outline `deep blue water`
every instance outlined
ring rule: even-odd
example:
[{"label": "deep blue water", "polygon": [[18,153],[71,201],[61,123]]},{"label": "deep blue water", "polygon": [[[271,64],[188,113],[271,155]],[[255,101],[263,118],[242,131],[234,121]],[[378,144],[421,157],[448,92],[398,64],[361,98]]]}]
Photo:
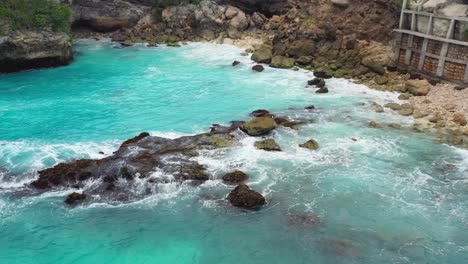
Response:
[{"label": "deep blue water", "polygon": [[[313,76],[312,72],[268,69],[263,73],[252,73],[250,59],[241,56],[239,48],[212,44],[192,44],[178,48],[137,46],[118,50],[109,42],[81,41],[77,43],[78,57],[71,66],[0,76],[0,263],[42,264],[57,263],[356,263],[366,264],[415,263],[459,264],[468,262],[468,151],[440,144],[432,136],[415,133],[408,129],[370,129],[366,124],[372,119],[384,124],[398,121],[409,127],[413,120],[390,113],[376,114],[372,109],[372,102],[384,103],[397,98],[396,94],[378,92],[342,79],[332,79],[328,83],[331,93],[317,96],[305,83]],[[22,186],[35,178],[37,170],[65,161],[84,157],[99,158],[110,154],[122,141],[143,131],[169,137],[206,131],[211,124],[248,119],[248,112],[265,107],[276,113],[315,118],[315,122],[296,130],[280,128],[273,135],[283,148],[283,152],[267,153],[253,148],[254,138],[245,138],[238,147],[206,153],[197,159],[208,166],[213,178],[199,187],[170,183],[160,187],[161,191],[139,202],[117,206],[102,204],[88,204],[72,208],[64,206],[63,199],[72,190],[66,190],[33,196],[22,194]],[[223,201],[232,187],[224,185],[218,178],[233,169],[242,169],[251,175],[248,184],[266,196],[268,204],[263,210],[252,212],[232,208]],[[321,143],[321,149],[314,153],[297,146],[312,137]],[[290,215],[314,215],[320,219],[319,224],[301,224]],[[288,108],[301,108],[313,104],[319,109],[309,113]],[[238,68],[230,65],[234,59],[243,63]],[[135,191],[145,183],[136,182]]]}]

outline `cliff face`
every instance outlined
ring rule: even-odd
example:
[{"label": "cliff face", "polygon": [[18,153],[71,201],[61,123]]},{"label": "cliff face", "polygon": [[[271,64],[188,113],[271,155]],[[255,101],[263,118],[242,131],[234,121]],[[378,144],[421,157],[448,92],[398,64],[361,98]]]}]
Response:
[{"label": "cliff face", "polygon": [[9,36],[0,37],[0,72],[13,72],[30,69],[61,66],[69,64],[73,59],[73,50],[70,38],[67,34],[63,33],[41,32],[23,32],[12,34]]}]

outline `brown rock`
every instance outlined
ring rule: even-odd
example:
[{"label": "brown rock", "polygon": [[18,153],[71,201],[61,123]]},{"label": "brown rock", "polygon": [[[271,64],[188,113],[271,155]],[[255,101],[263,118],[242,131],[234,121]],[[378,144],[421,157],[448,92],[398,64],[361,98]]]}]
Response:
[{"label": "brown rock", "polygon": [[242,171],[236,170],[235,171],[228,173],[223,176],[223,181],[227,182],[228,183],[239,183],[248,179],[248,175]]},{"label": "brown rock", "polygon": [[405,116],[409,116],[413,114],[414,110],[413,106],[410,104],[404,104],[402,105],[401,106],[401,110],[400,108],[399,114]]},{"label": "brown rock", "polygon": [[375,121],[370,121],[369,123],[369,127],[374,128],[382,128],[382,125],[381,125]]},{"label": "brown rock", "polygon": [[467,121],[467,120],[464,115],[465,114],[460,113],[456,113],[458,114],[455,114],[452,120],[455,123],[461,126],[466,126],[468,122]]},{"label": "brown rock", "polygon": [[71,193],[73,194],[68,195],[66,199],[65,198],[65,203],[69,205],[73,205],[76,204],[81,201],[87,198],[87,196],[86,194],[82,194],[75,192]]},{"label": "brown rock", "polygon": [[272,47],[267,45],[262,45],[261,47],[254,52],[251,58],[254,61],[258,63],[263,63],[267,64],[271,63],[271,62],[273,55],[272,51]]},{"label": "brown rock", "polygon": [[253,70],[257,72],[262,72],[264,71],[264,67],[261,65],[256,65],[252,67],[252,71]]},{"label": "brown rock", "polygon": [[402,108],[400,104],[392,102],[390,103],[388,103],[384,105],[386,107],[392,109],[390,110],[398,111],[402,109],[400,108]]},{"label": "brown rock", "polygon": [[268,139],[264,140],[255,142],[255,146],[258,150],[259,149],[267,151],[281,151],[281,148],[279,144],[273,139]]},{"label": "brown rock", "polygon": [[257,209],[265,205],[266,201],[264,197],[259,193],[251,189],[248,185],[241,183],[229,194],[227,198],[232,205],[236,207],[244,208],[249,209]]},{"label": "brown rock", "polygon": [[408,92],[416,96],[423,96],[427,95],[430,91],[432,86],[427,80],[408,80],[405,84],[405,86]]},{"label": "brown rock", "polygon": [[308,140],[308,141],[304,143],[299,145],[300,147],[305,148],[312,150],[316,150],[320,148],[319,144],[316,140],[312,139]]}]

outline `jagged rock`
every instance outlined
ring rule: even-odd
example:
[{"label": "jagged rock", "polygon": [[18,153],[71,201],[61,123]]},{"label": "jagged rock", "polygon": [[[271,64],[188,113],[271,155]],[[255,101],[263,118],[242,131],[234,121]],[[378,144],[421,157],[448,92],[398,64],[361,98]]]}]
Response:
[{"label": "jagged rock", "polygon": [[[68,163],[62,163],[50,168],[38,172],[39,178],[31,183],[32,187],[43,190],[59,188],[86,188],[86,181],[91,180],[96,182],[91,189],[86,190],[88,195],[95,194],[102,199],[114,201],[120,200],[119,196],[124,196],[128,200],[139,199],[151,193],[131,191],[136,178],[147,179],[147,185],[162,183],[168,182],[165,177],[153,176],[156,171],[165,175],[173,175],[171,181],[180,182],[189,180],[195,183],[208,180],[209,176],[205,167],[192,158],[198,155],[199,150],[220,148],[233,143],[235,137],[229,133],[238,129],[242,122],[233,122],[229,128],[217,127],[213,132],[202,134],[171,139],[150,136],[144,133],[123,143],[119,149],[112,155],[101,159],[83,159]],[[148,186],[148,190],[154,187]]]},{"label": "jagged rock", "polygon": [[325,79],[329,79],[333,77],[333,76],[323,71],[314,71],[314,75],[315,77]]},{"label": "jagged rock", "polygon": [[253,70],[257,72],[262,72],[264,71],[264,67],[261,65],[256,65],[252,67],[252,71]]},{"label": "jagged rock", "polygon": [[259,193],[253,190],[247,185],[240,183],[228,196],[228,200],[233,206],[248,209],[257,209],[265,205],[266,201],[264,197]]},{"label": "jagged rock", "polygon": [[456,113],[458,114],[455,114],[452,120],[455,123],[461,126],[466,126],[468,122],[467,121],[467,120],[464,115],[465,114],[460,113]]},{"label": "jagged rock", "polygon": [[295,60],[291,58],[289,58],[282,56],[274,56],[272,59],[271,64],[270,66],[274,68],[279,68],[288,69],[293,67],[295,63]]},{"label": "jagged rock", "polygon": [[308,85],[313,86],[315,86],[319,88],[322,88],[326,86],[325,80],[321,78],[313,78],[315,79],[311,80],[308,81]]},{"label": "jagged rock", "polygon": [[310,56],[314,55],[315,51],[315,42],[311,40],[296,40],[290,44],[287,50],[287,53],[291,56],[297,58],[306,56]]},{"label": "jagged rock", "polygon": [[258,150],[259,149],[267,151],[281,151],[281,148],[279,144],[273,139],[268,139],[264,140],[255,142],[255,146]]},{"label": "jagged rock", "polygon": [[401,105],[401,109],[399,110],[399,114],[405,116],[409,116],[413,114],[414,110],[413,106],[410,104],[406,103]]},{"label": "jagged rock", "polygon": [[311,64],[313,61],[313,57],[311,56],[303,56],[299,57],[296,61],[297,64],[302,66],[306,66]]},{"label": "jagged rock", "polygon": [[316,150],[319,149],[320,145],[319,144],[316,140],[312,139],[308,140],[308,141],[304,143],[299,145],[300,147],[312,150]]},{"label": "jagged rock", "polygon": [[236,16],[233,17],[229,23],[230,27],[234,28],[238,30],[243,30],[247,29],[250,23],[245,14],[245,13],[239,10],[239,11]]},{"label": "jagged rock", "polygon": [[390,103],[388,103],[384,105],[386,107],[392,109],[390,110],[398,111],[402,109],[400,108],[402,108],[400,104],[392,102]]},{"label": "jagged rock", "polygon": [[384,85],[388,83],[389,81],[387,77],[385,76],[379,76],[375,78],[375,82],[379,85]]},{"label": "jagged rock", "polygon": [[396,129],[400,129],[401,127],[401,125],[397,123],[393,123],[389,124],[389,127]]},{"label": "jagged rock", "polygon": [[273,117],[273,114],[267,110],[263,109],[259,109],[257,110],[256,110],[250,113],[250,116],[255,117]]},{"label": "jagged rock", "polygon": [[314,110],[317,108],[313,105],[311,105],[306,107],[303,109],[310,110]]},{"label": "jagged rock", "polygon": [[270,117],[259,117],[247,122],[240,127],[240,129],[246,133],[251,136],[259,136],[268,134],[278,126],[274,119]]},{"label": "jagged rock", "polygon": [[430,91],[432,86],[427,80],[408,80],[405,84],[405,86],[409,93],[416,96],[423,96],[427,95]]},{"label": "jagged rock", "polygon": [[223,181],[227,182],[228,183],[239,183],[248,179],[248,175],[242,171],[236,170],[235,171],[228,173],[223,176]]},{"label": "jagged rock", "polygon": [[271,63],[271,62],[273,55],[272,51],[272,47],[267,45],[262,45],[261,47],[254,52],[251,58],[254,61],[258,63],[263,63],[267,64]]},{"label": "jagged rock", "polygon": [[382,125],[381,125],[375,121],[370,121],[369,123],[369,127],[374,128],[382,128]]},{"label": "jagged rock", "polygon": [[232,64],[232,66],[236,66],[240,64],[240,61],[234,61]]},{"label": "jagged rock", "polygon": [[73,61],[73,49],[71,39],[67,34],[42,31],[42,32],[28,32],[19,32],[13,33],[8,36],[0,37],[0,72],[15,72],[23,70],[61,66],[69,64]]},{"label": "jagged rock", "polygon": [[87,197],[87,195],[86,194],[82,194],[75,192],[74,192],[67,196],[67,197],[64,202],[69,205],[73,205],[86,199]]},{"label": "jagged rock", "polygon": [[73,24],[76,26],[87,26],[97,31],[106,32],[117,30],[121,28],[127,28],[136,25],[138,21],[148,14],[151,9],[152,4],[150,3],[119,0],[96,1],[94,0],[71,0],[71,6],[73,10]]},{"label": "jagged rock", "polygon": [[329,92],[328,88],[325,86],[326,87],[322,87],[315,92],[321,94],[328,93]]}]

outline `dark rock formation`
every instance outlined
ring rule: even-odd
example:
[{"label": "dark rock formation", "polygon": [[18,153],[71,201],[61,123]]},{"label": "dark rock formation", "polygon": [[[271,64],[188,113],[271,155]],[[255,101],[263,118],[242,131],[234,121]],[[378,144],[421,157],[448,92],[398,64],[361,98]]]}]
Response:
[{"label": "dark rock formation", "polygon": [[323,87],[322,87],[315,92],[321,94],[328,93],[329,92],[328,88],[325,86]]},{"label": "dark rock formation", "polygon": [[329,79],[333,77],[333,76],[325,72],[321,71],[314,71],[314,76],[318,78],[325,79]]},{"label": "dark rock formation", "polygon": [[252,70],[258,72],[262,72],[264,71],[264,67],[261,65],[256,65],[252,67]]},{"label": "dark rock formation", "polygon": [[57,33],[47,32],[19,32],[11,34],[10,36],[0,37],[0,72],[13,72],[30,69],[53,67],[67,65],[73,61],[73,50],[70,37],[64,33]]},{"label": "dark rock formation", "polygon": [[75,192],[74,192],[67,196],[67,197],[64,202],[69,205],[73,205],[78,203],[86,199],[87,197],[87,195],[86,194],[82,194]]},{"label": "dark rock formation", "polygon": [[235,171],[228,173],[223,176],[223,181],[229,183],[239,183],[246,180],[248,177],[248,175],[242,171],[236,170]]},{"label": "dark rock formation", "polygon": [[232,66],[236,66],[240,64],[240,61],[234,61],[232,64]]},{"label": "dark rock formation", "polygon": [[[111,156],[97,160],[85,159],[72,162],[59,164],[51,168],[39,171],[39,178],[30,185],[35,188],[43,190],[66,187],[71,188],[84,188],[86,180],[93,180],[97,183],[90,189],[86,191],[88,195],[97,194],[102,198],[114,201],[131,200],[140,198],[150,193],[135,192],[132,187],[136,178],[147,180],[148,192],[157,184],[172,181],[182,182],[188,180],[196,182],[208,181],[209,177],[205,167],[192,159],[198,155],[198,150],[220,148],[232,145],[235,137],[229,133],[239,127],[234,125],[230,127],[221,127],[214,132],[174,139],[169,139],[150,136],[145,133],[124,142],[118,150]],[[162,174],[171,175],[174,179],[158,176]],[[154,175],[155,171],[161,174]]]},{"label": "dark rock formation", "polygon": [[257,11],[262,13],[268,16],[284,14],[288,10],[292,7],[288,0],[223,0],[220,2],[229,4],[238,7],[248,13],[253,13]]},{"label": "dark rock formation", "polygon": [[259,109],[254,111],[250,114],[250,116],[255,117],[262,117],[266,116],[269,117],[273,117],[273,114],[267,110],[263,109]]},{"label": "dark rock formation", "polygon": [[264,116],[265,117],[259,117],[247,122],[240,127],[240,129],[246,133],[251,136],[259,136],[268,134],[278,126],[273,118]]},{"label": "dark rock formation", "polygon": [[248,209],[258,209],[263,206],[266,202],[265,198],[259,193],[253,190],[245,184],[239,184],[228,196],[228,200],[233,206]]}]

